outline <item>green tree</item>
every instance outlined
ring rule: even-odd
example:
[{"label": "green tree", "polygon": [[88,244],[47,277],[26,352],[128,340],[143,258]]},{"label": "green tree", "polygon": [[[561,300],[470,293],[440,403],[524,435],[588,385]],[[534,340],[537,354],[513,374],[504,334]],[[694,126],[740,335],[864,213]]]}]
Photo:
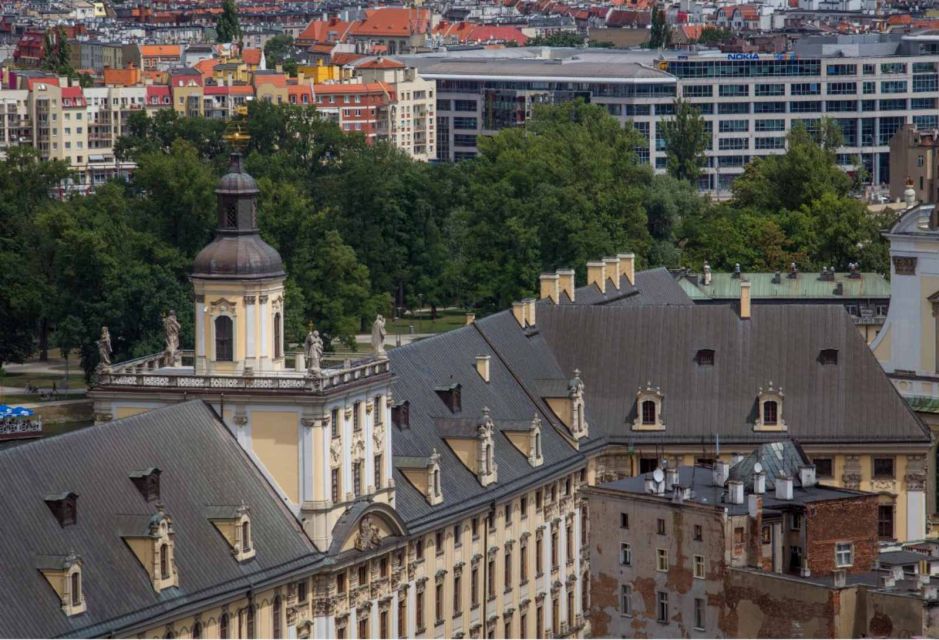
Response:
[{"label": "green tree", "polygon": [[734,33],[730,30],[717,27],[705,27],[702,30],[697,42],[704,45],[717,44],[723,43],[733,39]]},{"label": "green tree", "polygon": [[216,26],[217,42],[222,43],[230,43],[239,39],[242,33],[238,16],[238,10],[234,0],[224,0],[222,6],[222,12],[217,19]]},{"label": "green tree", "polygon": [[706,163],[705,151],[710,145],[711,137],[706,128],[706,124],[697,107],[679,98],[674,101],[675,116],[671,119],[659,121],[658,125],[661,129],[667,155],[667,172],[673,177],[696,184],[700,171]]},{"label": "green tree", "polygon": [[573,47],[583,47],[586,41],[585,37],[575,32],[558,32],[541,36],[537,36],[528,40],[525,46]]},{"label": "green tree", "polygon": [[47,30],[44,36],[44,50],[41,65],[43,69],[54,72],[60,75],[73,76],[74,72],[71,62],[70,46],[68,42],[64,28],[60,26],[55,28],[51,28]]},{"label": "green tree", "polygon": [[740,207],[750,207],[762,211],[796,210],[828,193],[846,197],[852,188],[852,180],[836,163],[835,147],[831,147],[840,135],[826,125],[813,135],[801,123],[795,125],[787,137],[787,153],[759,158],[746,166],[744,173],[734,181],[732,189],[735,201]]},{"label": "green tree", "polygon": [[269,68],[273,68],[277,65],[281,65],[288,61],[293,62],[293,58],[295,50],[293,36],[286,34],[282,34],[273,37],[266,42],[264,46],[264,51],[266,62]]},{"label": "green tree", "polygon": [[529,292],[541,271],[566,266],[577,268],[582,273],[585,262],[600,255],[631,248],[644,257],[650,244],[646,215],[641,202],[643,191],[651,179],[650,168],[638,164],[635,149],[644,143],[631,127],[624,128],[601,107],[579,101],[539,107],[525,128],[504,129],[492,138],[479,139],[480,157],[465,166],[468,173],[463,202],[446,227],[459,231],[466,259],[463,284],[468,301],[485,309],[502,308]]},{"label": "green tree", "polygon": [[653,49],[670,48],[672,35],[670,26],[668,25],[666,12],[656,4],[652,8],[650,39],[647,46]]}]

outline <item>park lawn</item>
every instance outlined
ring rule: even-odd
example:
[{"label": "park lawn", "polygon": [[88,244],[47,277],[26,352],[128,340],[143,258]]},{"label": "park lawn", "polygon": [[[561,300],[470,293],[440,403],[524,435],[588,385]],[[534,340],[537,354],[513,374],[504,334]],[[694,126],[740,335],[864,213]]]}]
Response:
[{"label": "park lawn", "polygon": [[406,335],[410,333],[410,325],[414,326],[414,333],[423,334],[446,332],[464,325],[466,311],[449,310],[440,312],[435,320],[431,319],[430,314],[418,314],[388,321],[386,329],[389,336],[397,334]]}]

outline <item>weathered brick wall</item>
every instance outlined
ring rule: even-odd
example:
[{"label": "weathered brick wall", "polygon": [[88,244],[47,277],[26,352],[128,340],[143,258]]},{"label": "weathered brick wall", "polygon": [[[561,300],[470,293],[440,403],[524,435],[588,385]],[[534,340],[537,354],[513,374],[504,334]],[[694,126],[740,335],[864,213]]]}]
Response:
[{"label": "weathered brick wall", "polygon": [[845,568],[849,573],[863,573],[871,570],[877,555],[877,496],[871,495],[854,498],[810,504],[806,506],[807,545],[806,554],[811,575],[827,575],[837,568],[835,562],[835,545],[839,542],[851,542],[854,546],[854,562],[852,566]]}]

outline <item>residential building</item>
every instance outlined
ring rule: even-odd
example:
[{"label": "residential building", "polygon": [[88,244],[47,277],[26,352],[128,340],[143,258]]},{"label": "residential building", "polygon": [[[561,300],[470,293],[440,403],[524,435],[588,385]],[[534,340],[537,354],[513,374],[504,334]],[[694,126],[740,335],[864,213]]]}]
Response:
[{"label": "residential building", "polygon": [[393,59],[381,57],[360,60],[354,63],[355,73],[366,83],[381,83],[390,87],[393,92],[393,101],[389,110],[388,140],[417,160],[428,161],[436,158],[436,142],[437,138],[435,130],[437,100],[435,96],[436,84],[421,77],[417,70]]},{"label": "residential building", "polygon": [[888,311],[890,299],[890,284],[880,273],[862,272],[855,267],[848,272],[840,274],[826,268],[821,273],[801,272],[794,263],[785,273],[752,273],[741,271],[726,273],[714,273],[706,263],[701,273],[686,271],[679,272],[676,276],[685,293],[697,304],[729,304],[739,302],[741,283],[749,283],[752,304],[830,304],[844,307],[867,342],[871,343],[883,325]]},{"label": "residential building", "polygon": [[722,638],[779,636],[783,637],[850,638],[882,635],[889,626],[891,635],[926,636],[939,630],[935,597],[937,586],[929,572],[904,583],[902,564],[925,564],[929,556],[903,551],[877,555],[879,495],[818,484],[817,469],[796,443],[786,440],[762,444],[746,457],[737,456],[729,463],[673,467],[665,464],[645,474],[586,489],[592,538],[604,542],[591,548],[591,630],[600,637],[697,637]]},{"label": "residential building", "polygon": [[925,129],[921,130],[912,125],[907,124],[900,128],[890,142],[890,177],[889,193],[891,198],[900,201],[906,197],[906,189],[911,186],[914,191],[915,202],[930,203],[939,203],[939,168],[937,150],[939,146],[939,128]]},{"label": "residential building", "polygon": [[514,48],[440,52],[404,57],[405,64],[416,66],[423,77],[438,81],[437,159],[458,160],[476,155],[478,135],[491,135],[502,128],[524,124],[536,105],[580,98],[602,106],[623,123],[630,122],[646,140],[646,147],[638,150],[640,160],[664,172],[666,157],[659,121],[672,115],[674,98],[685,98],[700,110],[713,137],[699,187],[726,194],[734,178],[755,158],[785,152],[785,135],[797,123],[812,129],[822,117],[831,117],[840,125],[845,142],[838,154],[838,164],[853,172],[859,159],[874,184],[890,182],[889,142],[905,123],[926,131],[939,125],[939,68],[934,57],[939,35],[929,32],[808,37],[797,40],[791,53],[777,54],[668,51],[615,51],[568,49]]},{"label": "residential building", "polygon": [[370,142],[388,138],[390,116],[389,111],[393,99],[392,88],[380,82],[369,83],[365,82],[351,82],[340,84],[318,84],[313,86],[314,102],[318,112],[334,120],[343,131],[360,133]]}]

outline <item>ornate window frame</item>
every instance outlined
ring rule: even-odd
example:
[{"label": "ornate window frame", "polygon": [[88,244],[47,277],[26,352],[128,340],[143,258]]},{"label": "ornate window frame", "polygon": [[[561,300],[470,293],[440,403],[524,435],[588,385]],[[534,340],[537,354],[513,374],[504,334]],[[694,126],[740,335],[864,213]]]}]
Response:
[{"label": "ornate window frame", "polygon": [[[664,395],[659,386],[654,386],[651,382],[647,382],[645,386],[640,386],[636,395],[636,415],[633,421],[632,430],[637,431],[664,431],[666,428],[663,412],[664,404]],[[644,403],[651,402],[654,404],[654,419],[651,423],[644,420],[643,409]]]},{"label": "ornate window frame", "polygon": [[[757,398],[757,413],[754,425],[754,431],[786,432],[788,429],[784,419],[784,394],[781,386],[775,386],[771,380],[766,388],[760,387]],[[767,415],[770,404],[775,404],[775,421],[771,416]]]}]

